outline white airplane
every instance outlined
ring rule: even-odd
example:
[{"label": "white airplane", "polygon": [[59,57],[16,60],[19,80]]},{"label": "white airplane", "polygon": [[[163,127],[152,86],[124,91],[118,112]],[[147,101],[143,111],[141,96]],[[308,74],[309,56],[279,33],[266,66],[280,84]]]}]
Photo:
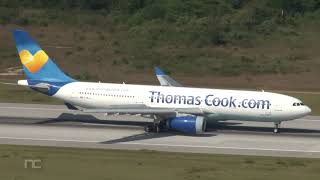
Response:
[{"label": "white airplane", "polygon": [[146,132],[154,131],[159,132],[164,129],[177,131],[192,134],[199,134],[205,131],[207,121],[217,121],[234,120],[247,121],[270,122],[275,123],[274,132],[279,132],[279,126],[281,122],[295,119],[303,117],[311,113],[311,109],[305,105],[298,99],[285,95],[267,92],[253,91],[212,89],[184,87],[164,73],[158,68],[156,68],[156,74],[161,86],[121,84],[105,83],[83,82],[77,81],[63,73],[52,60],[26,32],[22,30],[13,30],[13,35],[23,68],[27,80],[19,80],[18,85],[26,86],[52,97],[63,100],[69,109],[78,110],[89,113],[122,114],[149,116],[154,118],[154,123],[145,127]]}]

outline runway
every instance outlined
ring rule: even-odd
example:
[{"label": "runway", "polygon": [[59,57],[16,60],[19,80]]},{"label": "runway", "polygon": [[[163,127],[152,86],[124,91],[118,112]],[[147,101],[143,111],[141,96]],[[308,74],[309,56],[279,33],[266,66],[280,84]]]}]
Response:
[{"label": "runway", "polygon": [[14,104],[0,103],[0,144],[8,144],[50,146],[88,148],[121,149],[139,150],[143,149],[176,152],[210,153],[221,154],[230,154],[251,155],[274,156],[301,157],[320,158],[320,117],[312,116],[297,120],[281,123],[281,134],[272,134],[273,124],[269,123],[248,122],[230,121],[222,123],[209,123],[207,132],[202,135],[196,136],[190,136],[182,134],[168,132],[157,134],[152,133],[146,134],[143,130],[143,126],[151,122],[151,119],[134,116],[114,116],[90,115],[68,110],[64,106],[50,105]]}]

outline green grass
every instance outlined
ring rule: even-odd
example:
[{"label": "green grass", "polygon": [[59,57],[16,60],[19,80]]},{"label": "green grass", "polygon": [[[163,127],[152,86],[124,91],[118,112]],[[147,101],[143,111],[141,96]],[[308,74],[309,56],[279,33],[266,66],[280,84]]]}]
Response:
[{"label": "green grass", "polygon": [[[260,179],[258,180],[280,179],[284,180],[299,179],[318,180],[320,174],[319,170],[320,164],[320,159],[290,158],[223,155],[194,154],[180,153],[172,153],[149,151],[99,150],[91,149],[56,148],[42,147],[22,146],[0,145],[0,179],[15,180],[40,180],[44,179],[51,180],[61,179],[76,180],[85,180],[89,179],[102,180],[119,180],[123,179],[134,180],[148,179],[157,180],[169,179],[180,180],[208,179],[230,180],[232,179],[243,180]],[[41,159],[42,169],[24,169],[24,159]]]}]

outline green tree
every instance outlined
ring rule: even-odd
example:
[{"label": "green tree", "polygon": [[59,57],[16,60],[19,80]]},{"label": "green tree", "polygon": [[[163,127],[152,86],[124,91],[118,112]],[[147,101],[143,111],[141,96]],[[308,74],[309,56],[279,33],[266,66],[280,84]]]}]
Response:
[{"label": "green tree", "polygon": [[290,14],[300,13],[304,13],[308,11],[312,11],[316,10],[320,8],[320,1],[318,0],[270,0],[270,5],[275,8],[279,8],[285,11]]}]

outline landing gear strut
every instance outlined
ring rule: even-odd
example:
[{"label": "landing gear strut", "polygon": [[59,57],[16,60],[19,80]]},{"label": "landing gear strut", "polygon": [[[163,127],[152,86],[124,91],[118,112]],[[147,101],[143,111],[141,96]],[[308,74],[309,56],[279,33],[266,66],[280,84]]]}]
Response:
[{"label": "landing gear strut", "polygon": [[165,125],[165,121],[157,119],[158,118],[155,118],[154,123],[152,125],[148,125],[144,127],[145,132],[152,132],[159,133],[163,130],[164,130],[166,126]]},{"label": "landing gear strut", "polygon": [[163,129],[162,123],[155,123],[152,125],[148,125],[144,127],[145,132],[151,132],[160,133]]},{"label": "landing gear strut", "polygon": [[280,131],[279,126],[280,128],[280,122],[275,122],[274,125],[275,125],[274,128],[274,133],[279,133]]},{"label": "landing gear strut", "polygon": [[147,125],[144,127],[144,131],[147,132],[153,132],[154,126],[152,125]]}]

